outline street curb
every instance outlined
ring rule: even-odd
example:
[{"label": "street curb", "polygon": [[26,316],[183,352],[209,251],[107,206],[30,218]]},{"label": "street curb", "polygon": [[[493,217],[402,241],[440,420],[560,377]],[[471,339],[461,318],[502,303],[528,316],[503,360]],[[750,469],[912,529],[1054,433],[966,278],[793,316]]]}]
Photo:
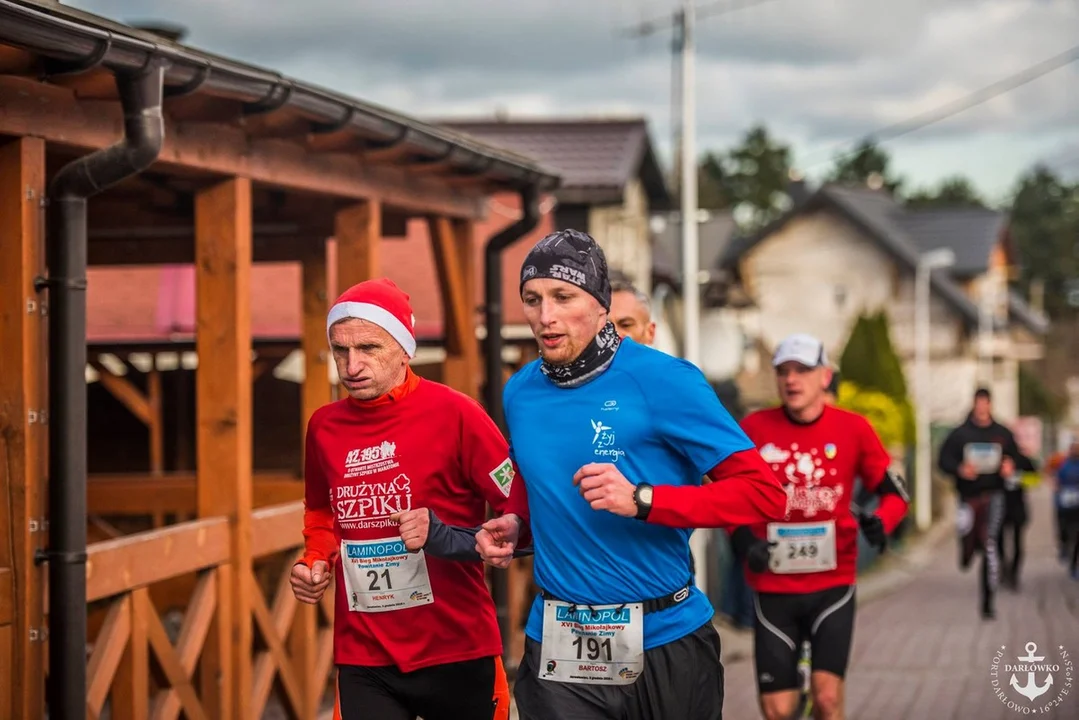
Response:
[{"label": "street curb", "polygon": [[[936,549],[954,533],[954,511],[936,520],[927,531],[912,539],[902,550],[885,554],[880,561],[880,567],[857,579],[856,602],[858,606],[878,600],[900,589],[915,579],[936,557]],[[728,663],[752,659],[754,642],[752,629],[736,630],[714,619],[713,623],[720,635],[723,662]]]}]

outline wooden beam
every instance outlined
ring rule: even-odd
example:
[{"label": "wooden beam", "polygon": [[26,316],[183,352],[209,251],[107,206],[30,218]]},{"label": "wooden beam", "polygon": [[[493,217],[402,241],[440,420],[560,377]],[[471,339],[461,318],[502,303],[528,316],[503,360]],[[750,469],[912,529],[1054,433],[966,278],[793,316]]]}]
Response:
[{"label": "wooden beam", "polygon": [[[302,387],[301,424],[305,437],[298,438],[302,455],[306,447],[306,429],[313,413],[332,400],[328,371],[329,353],[326,329],[326,317],[329,307],[326,244],[309,249],[302,262],[302,318],[301,345],[304,353],[305,373]],[[287,639],[301,705],[300,717],[315,719],[325,686],[325,677],[319,678],[316,674],[318,627],[318,607],[301,603],[296,611]],[[294,503],[286,506],[257,511],[251,527],[255,543],[276,536],[283,538],[293,537],[296,544],[302,536],[303,503]],[[258,557],[262,548],[256,548],[252,554]]]},{"label": "wooden beam", "polygon": [[325,244],[319,247],[311,248],[304,258],[302,264],[302,331],[301,344],[304,354],[305,377],[302,387],[301,427],[306,428],[312,414],[319,408],[332,401],[328,370],[329,354],[326,327],[326,318],[329,306],[327,265]]},{"label": "wooden beam", "polygon": [[[13,573],[10,567],[0,568],[0,625],[7,625],[12,623],[15,615],[14,610],[14,592]],[[0,707],[2,707],[7,698],[0,698]],[[10,658],[3,658],[7,661]]]},{"label": "wooden beam", "polygon": [[300,500],[289,503],[261,508],[254,512],[252,518],[252,557],[258,558],[301,546],[303,542],[302,532],[304,506]]},{"label": "wooden beam", "polygon": [[[195,259],[193,227],[190,235],[171,238],[136,237],[132,238],[92,239],[88,244],[88,255],[90,266],[112,266],[174,264],[193,264]],[[324,244],[329,234],[310,234],[299,233],[287,235],[255,235],[252,244],[252,262],[278,262],[299,261],[306,253],[308,248]]]},{"label": "wooden beam", "polygon": [[126,378],[115,375],[100,363],[96,361],[91,361],[91,365],[99,372],[99,380],[104,388],[122,404],[145,425],[149,425],[151,421],[151,412],[148,398]]},{"label": "wooden beam", "polygon": [[218,604],[231,602],[230,643],[220,648],[216,634],[211,634],[209,653],[204,655],[203,674],[219,678],[220,706],[207,702],[209,715],[250,718],[252,667],[251,585],[247,580],[251,565],[252,455],[251,324],[250,294],[251,258],[251,180],[235,177],[196,195],[196,244],[197,352],[201,360],[196,378],[198,507],[200,517],[222,515],[228,517],[231,537],[231,563],[221,571],[223,592]]},{"label": "wooden beam", "polygon": [[149,425],[150,437],[150,454],[151,474],[160,475],[164,472],[164,425],[162,392],[160,371],[155,367],[150,370],[147,378],[148,386],[147,396],[150,419]]},{"label": "wooden beam", "polygon": [[[104,516],[134,516],[159,514],[194,515],[198,509],[196,476],[192,473],[175,472],[160,476],[149,474],[93,475],[88,478],[87,493],[88,514]],[[253,478],[253,507],[263,507],[303,500],[303,481],[287,474],[273,473],[260,473]]]},{"label": "wooden beam", "polygon": [[[436,179],[411,177],[404,168],[375,164],[397,160],[397,148],[376,155],[370,152],[366,163],[355,155],[311,154],[304,143],[272,139],[252,141],[241,128],[219,124],[175,122],[170,116],[166,121],[165,142],[154,169],[160,173],[184,167],[222,176],[241,176],[260,183],[343,198],[378,199],[419,212],[477,218],[483,217],[483,196],[463,188],[452,188]],[[55,143],[86,150],[100,149],[119,140],[123,117],[118,103],[79,101],[70,90],[22,78],[0,77],[0,96],[5,100],[0,118],[0,134],[36,136]]]},{"label": "wooden beam", "polygon": [[[35,553],[45,545],[47,535],[42,531],[47,463],[47,425],[40,421],[47,407],[47,389],[45,373],[45,328],[41,298],[34,286],[34,278],[44,271],[42,205],[45,192],[45,144],[37,138],[22,138],[0,146],[0,459],[0,565],[13,569],[15,615],[12,638],[13,657],[0,656],[0,664],[12,667],[8,699],[12,704],[11,717],[39,717],[44,714],[43,643],[30,641],[31,631],[43,629],[44,567],[35,563]],[[0,716],[8,711],[0,705]]]},{"label": "wooden beam", "polygon": [[381,238],[381,204],[377,201],[368,201],[344,208],[337,213],[335,219],[335,238],[337,246],[337,285],[336,292],[340,294],[353,285],[376,276],[381,272],[379,246]]},{"label": "wooden beam", "polygon": [[142,720],[149,717],[150,685],[150,673],[149,650],[147,631],[146,589],[142,588],[132,593],[130,604],[131,616],[129,641],[112,688],[112,718],[119,720]]},{"label": "wooden beam", "polygon": [[362,149],[362,139],[347,131],[322,134],[309,134],[304,141],[308,150],[314,153],[353,153]]},{"label": "wooden beam", "polygon": [[164,580],[227,563],[230,557],[228,520],[224,518],[209,518],[179,524],[156,530],[134,534],[88,546],[87,575],[87,600],[91,602]]},{"label": "wooden beam", "polygon": [[113,73],[106,69],[102,68],[82,73],[54,76],[49,79],[50,84],[70,89],[77,98],[91,100],[119,100],[118,91]]},{"label": "wooden beam", "polygon": [[35,68],[35,60],[32,54],[24,50],[5,45],[0,45],[0,74],[11,75],[19,75],[28,73]]},{"label": "wooden beam", "polygon": [[311,121],[290,111],[278,110],[278,111],[257,115],[252,115],[242,118],[240,124],[251,137],[260,138],[306,138],[310,131]]},{"label": "wooden beam", "polygon": [[449,218],[433,217],[428,220],[429,234],[435,259],[443,310],[447,357],[444,362],[443,382],[474,398],[479,396],[479,360],[478,345],[475,338],[475,320],[473,310],[475,299],[471,224],[456,226]]}]

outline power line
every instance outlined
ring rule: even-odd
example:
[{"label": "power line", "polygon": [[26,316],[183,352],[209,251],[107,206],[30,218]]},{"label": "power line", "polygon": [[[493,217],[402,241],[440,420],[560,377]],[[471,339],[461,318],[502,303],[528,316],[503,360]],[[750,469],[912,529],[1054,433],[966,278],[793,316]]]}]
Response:
[{"label": "power line", "polygon": [[[916,131],[956,115],[1016,89],[1065,66],[1079,60],[1079,46],[1074,46],[1066,51],[971,93],[961,98],[894,124],[888,125],[858,139],[844,143],[840,147],[868,138],[879,144]],[[842,160],[854,155],[857,151],[849,151],[835,157],[809,164],[810,168],[835,160]]]},{"label": "power line", "polygon": [[[729,13],[776,1],[777,0],[742,0],[738,2],[731,0],[719,0],[696,6],[695,15],[697,20]],[[620,34],[632,37],[644,37],[668,28],[678,28],[680,21],[680,9],[663,16],[652,19],[622,30]]]}]

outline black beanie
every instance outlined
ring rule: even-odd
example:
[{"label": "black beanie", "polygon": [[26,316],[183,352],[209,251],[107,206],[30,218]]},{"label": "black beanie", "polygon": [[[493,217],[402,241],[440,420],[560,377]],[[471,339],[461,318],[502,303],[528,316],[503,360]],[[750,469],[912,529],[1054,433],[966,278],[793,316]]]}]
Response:
[{"label": "black beanie", "polygon": [[574,229],[566,229],[549,234],[537,243],[527,255],[522,266],[520,288],[522,295],[524,284],[529,280],[536,278],[549,278],[564,281],[579,287],[595,297],[605,309],[610,310],[611,290],[606,259],[602,247],[588,234]]}]

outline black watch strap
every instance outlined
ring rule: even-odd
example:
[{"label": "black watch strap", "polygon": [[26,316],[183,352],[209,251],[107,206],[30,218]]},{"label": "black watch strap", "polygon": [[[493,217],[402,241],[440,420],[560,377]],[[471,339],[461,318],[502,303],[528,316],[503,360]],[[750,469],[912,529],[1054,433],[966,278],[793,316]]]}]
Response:
[{"label": "black watch strap", "polygon": [[636,519],[645,520],[648,516],[652,508],[652,504],[651,500],[647,501],[643,500],[641,496],[643,487],[652,490],[651,484],[641,482],[638,484],[634,492],[633,497],[635,503],[637,507]]}]

